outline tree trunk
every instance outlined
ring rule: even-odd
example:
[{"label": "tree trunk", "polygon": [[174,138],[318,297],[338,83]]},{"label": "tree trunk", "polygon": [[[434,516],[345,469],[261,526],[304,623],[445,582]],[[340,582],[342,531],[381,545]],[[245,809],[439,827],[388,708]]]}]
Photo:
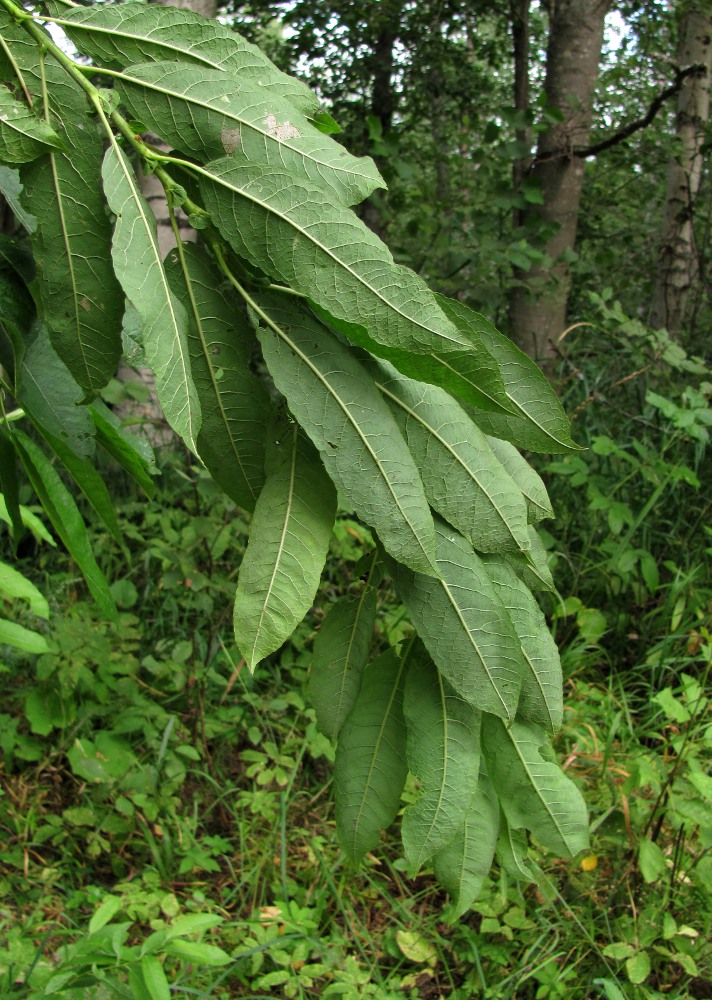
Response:
[{"label": "tree trunk", "polygon": [[[394,48],[397,36],[396,25],[398,21],[389,19],[382,26],[377,36],[373,51],[372,60],[373,84],[372,89],[371,114],[381,122],[381,138],[386,141],[391,130],[396,103],[392,80],[394,65]],[[382,239],[384,235],[380,194],[376,193],[365,201],[361,207],[361,216],[366,225]],[[377,155],[374,159],[380,169],[384,166]],[[398,6],[398,19],[400,15],[400,6]]]},{"label": "tree trunk", "polygon": [[551,268],[539,264],[523,275],[526,283],[513,289],[510,304],[510,319],[514,341],[538,361],[545,363],[555,343],[565,328],[567,303],[570,281],[567,253],[574,249],[585,161],[571,155],[571,149],[587,145],[591,125],[592,103],[603,37],[604,20],[610,0],[549,0],[550,29],[547,50],[545,93],[548,107],[559,111],[564,118],[540,134],[535,160],[529,176],[540,181],[544,205],[534,206],[525,213],[525,224],[537,220],[549,235],[543,249],[552,262]]},{"label": "tree trunk", "polygon": [[[128,398],[115,407],[116,414],[124,421],[140,424],[147,439],[153,447],[167,445],[175,439],[175,435],[164,419],[155,390],[155,376],[150,369],[139,367],[135,368],[122,361],[116,376],[122,382],[139,382],[149,390],[149,396],[145,403]],[[156,218],[158,244],[163,257],[176,245],[168,211],[168,205],[162,185],[155,175],[141,175],[141,189]],[[163,6],[172,6],[192,11],[210,18],[215,17],[217,10],[217,0],[151,0]],[[184,240],[194,240],[196,235],[183,214],[178,211],[177,219]],[[159,148],[167,149],[156,135],[147,135],[147,139]]]},{"label": "tree trunk", "polygon": [[668,165],[664,215],[659,246],[656,279],[650,314],[650,324],[656,328],[665,327],[671,334],[678,335],[683,327],[689,291],[699,272],[699,262],[694,239],[693,215],[700,184],[703,162],[702,148],[710,104],[710,82],[712,74],[712,5],[699,1],[687,8],[681,20],[677,60],[680,68],[698,64],[706,70],[686,77],[678,97],[676,124],[677,152]]},{"label": "tree trunk", "polygon": [[[523,117],[530,111],[530,81],[529,72],[530,50],[529,24],[530,18],[530,0],[510,0],[510,18],[512,30],[514,65],[514,110]],[[512,180],[514,193],[518,193],[529,166],[529,157],[525,155],[515,158],[512,165]],[[515,130],[516,140],[528,148],[530,140],[530,129],[523,125]],[[524,221],[523,211],[519,206],[513,210],[513,225],[516,230]]]}]

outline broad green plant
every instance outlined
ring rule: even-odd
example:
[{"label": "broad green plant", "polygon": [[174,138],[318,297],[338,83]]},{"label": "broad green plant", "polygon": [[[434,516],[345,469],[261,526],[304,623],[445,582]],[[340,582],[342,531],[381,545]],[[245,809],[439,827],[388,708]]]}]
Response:
[{"label": "broad green plant", "polygon": [[[110,494],[91,461],[99,445],[150,491],[150,460],[100,399],[127,344],[141,343],[166,420],[232,500],[252,515],[249,540],[239,571],[234,617],[237,644],[249,669],[281,648],[313,604],[339,505],[370,528],[377,543],[357,567],[362,587],[333,605],[315,643],[310,685],[319,726],[335,744],[336,822],[344,852],[355,863],[374,848],[397,814],[409,771],[418,794],[405,810],[402,829],[408,872],[432,867],[463,913],[476,897],[494,857],[517,878],[534,879],[527,862],[527,834],[558,854],[573,855],[587,845],[585,803],[557,763],[549,744],[563,718],[559,656],[531,589],[551,585],[535,524],[552,513],[543,483],[518,451],[576,451],[563,410],[540,371],[481,316],[431,291],[414,273],[394,263],[389,251],[350,208],[384,185],[372,161],[353,157],[332,137],[339,129],[304,85],[282,73],[234,31],[189,12],[140,3],[79,7],[65,0],[44,4],[40,12],[0,0],[0,59],[8,84],[0,88],[0,186],[17,219],[17,234],[0,242],[3,389],[18,404],[1,425],[1,482],[16,543],[22,532],[18,477],[21,466],[104,615],[115,618],[114,596],[92,550],[82,516],[58,468],[70,475],[118,543],[122,542]],[[375,590],[388,573],[412,623],[395,644],[368,662],[376,613]],[[177,241],[164,260],[158,244],[156,222],[141,192],[138,168],[159,178]],[[50,35],[48,26],[62,27],[83,58],[71,59]],[[179,209],[201,236],[197,245],[180,241]],[[142,137],[150,130],[171,149],[165,153]]]}]

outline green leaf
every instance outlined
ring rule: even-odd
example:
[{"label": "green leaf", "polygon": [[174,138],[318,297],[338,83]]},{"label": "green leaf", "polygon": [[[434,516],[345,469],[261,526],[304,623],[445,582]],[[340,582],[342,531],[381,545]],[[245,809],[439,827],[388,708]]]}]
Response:
[{"label": "green leaf", "polygon": [[638,866],[645,882],[649,884],[654,883],[666,870],[667,866],[665,857],[661,849],[658,844],[648,839],[642,839],[638,846]]},{"label": "green leaf", "polygon": [[437,295],[436,299],[445,314],[461,333],[481,342],[497,361],[505,384],[507,395],[518,416],[501,415],[478,410],[472,415],[480,427],[486,434],[503,439],[531,451],[548,453],[581,449],[571,440],[569,422],[557,397],[540,369],[507,338],[502,335],[483,317],[454,300]]},{"label": "green leaf", "polygon": [[32,485],[40,500],[45,511],[57,533],[84,576],[92,596],[104,614],[112,620],[117,620],[117,611],[107,582],[95,559],[84,522],[71,495],[43,451],[21,431],[13,430],[13,440]]},{"label": "green leaf", "polygon": [[47,152],[49,146],[62,149],[64,144],[48,122],[38,117],[24,104],[16,100],[6,85],[0,85],[0,159],[9,164],[16,164],[28,162]]},{"label": "green leaf", "polygon": [[141,969],[146,987],[152,1000],[170,1000],[171,994],[169,985],[162,965],[156,956],[152,955],[144,955],[141,959]]},{"label": "green leaf", "polygon": [[48,652],[49,648],[45,637],[16,623],[0,617],[0,646],[7,645],[28,653],[39,654]]},{"label": "green leaf", "polygon": [[97,440],[111,457],[142,487],[149,498],[153,496],[155,488],[151,473],[158,473],[152,450],[148,442],[132,434],[121,426],[119,418],[100,401],[96,401],[89,409],[97,431]]},{"label": "green leaf", "polygon": [[499,834],[500,820],[500,807],[494,788],[481,762],[477,787],[463,823],[449,843],[435,855],[434,865],[437,878],[452,898],[455,905],[451,920],[456,920],[470,908],[479,894],[491,867]]},{"label": "green leaf", "polygon": [[52,346],[46,327],[36,323],[34,338],[26,349],[18,379],[18,400],[34,421],[62,443],[77,456],[88,457],[95,452],[95,429],[91,416],[86,407],[80,405],[84,394]]},{"label": "green leaf", "polygon": [[396,817],[407,772],[406,755],[406,730],[402,708],[404,669],[403,662],[391,648],[366,667],[356,702],[340,733],[337,745],[334,772],[337,833],[342,847],[348,858],[355,864],[378,844],[381,830],[388,827]]},{"label": "green leaf", "polygon": [[496,847],[497,858],[500,865],[507,873],[517,880],[536,883],[537,879],[531,869],[528,854],[527,836],[524,830],[512,828],[508,822],[505,813],[500,809],[500,829]]},{"label": "green leaf", "polygon": [[122,898],[112,895],[106,895],[99,906],[92,916],[88,926],[89,935],[96,933],[112,920],[122,907]]},{"label": "green leaf", "polygon": [[137,180],[123,151],[113,146],[107,150],[102,170],[104,186],[109,206],[116,216],[112,255],[116,273],[128,298],[138,311],[143,322],[143,346],[149,363],[156,377],[156,392],[164,414],[171,427],[182,437],[193,451],[197,453],[197,437],[200,427],[200,404],[191,373],[188,345],[189,319],[185,309],[171,292],[163,269],[155,219],[140,192]]},{"label": "green leaf", "polygon": [[233,501],[246,510],[252,511],[264,481],[265,432],[271,408],[268,394],[249,368],[254,336],[252,328],[240,303],[228,298],[217,285],[215,272],[205,250],[192,244],[185,244],[180,250],[170,251],[165,264],[170,288],[183,305],[190,319],[188,343],[192,376],[201,402],[202,420],[197,442],[198,454],[215,480]]},{"label": "green leaf", "polygon": [[231,153],[235,159],[282,168],[319,186],[346,205],[357,203],[385,184],[371,158],[352,156],[338,143],[326,136],[292,105],[255,83],[251,86],[241,75],[172,63],[151,63],[130,66],[116,85],[131,114],[184,153],[203,162]]},{"label": "green leaf", "polygon": [[488,437],[487,440],[494,454],[525,496],[528,511],[529,523],[535,524],[544,519],[554,517],[554,512],[545,485],[539,475],[512,444],[494,437]]},{"label": "green leaf", "polygon": [[19,171],[0,164],[0,193],[4,197],[14,216],[25,229],[28,234],[33,234],[37,228],[37,220],[23,205],[20,199],[24,188],[20,180]]},{"label": "green leaf", "polygon": [[484,436],[462,409],[442,388],[416,382],[401,375],[386,362],[379,362],[374,368],[376,384],[389,403],[398,425],[419,467],[427,498],[430,504],[480,551],[520,550],[529,548],[525,503],[522,494],[494,456]]},{"label": "green leaf", "polygon": [[543,847],[561,856],[573,856],[588,846],[588,824],[586,807],[581,793],[556,763],[543,757],[540,750],[547,747],[546,735],[539,727],[516,721],[507,729],[497,717],[489,716],[483,720],[482,749],[508,823],[513,830],[525,829],[530,831]]},{"label": "green leaf", "polygon": [[14,568],[0,561],[0,596],[6,600],[22,599],[27,601],[33,614],[46,619],[49,618],[49,610],[47,602],[43,595],[32,582]]},{"label": "green leaf", "polygon": [[[43,523],[33,512],[23,505],[19,505],[19,509],[22,525],[30,530],[37,542],[45,542],[53,547],[56,547],[56,542]],[[4,496],[0,494],[0,519],[11,526],[12,522]]]},{"label": "green leaf", "polygon": [[316,713],[316,718],[320,731],[333,741],[337,737],[356,700],[363,670],[367,662],[376,614],[376,590],[366,585],[359,596],[344,596],[332,606],[315,640],[309,677],[309,696]]},{"label": "green leaf", "polygon": [[407,757],[409,769],[416,779],[420,792],[418,799],[404,811],[402,826],[402,838],[410,877],[414,877],[423,865],[446,846],[465,822],[477,787],[480,759],[480,712],[454,692],[440,674],[421,642],[416,640],[410,650],[405,687],[404,710],[407,728]]},{"label": "green leaf", "polygon": [[626,972],[631,983],[638,985],[644,982],[650,974],[651,970],[651,962],[648,953],[644,951],[639,951],[625,962]]},{"label": "green leaf", "polygon": [[270,322],[257,330],[265,360],[278,389],[285,395],[291,411],[320,452],[325,467],[347,505],[377,532],[383,544],[396,559],[425,573],[433,573],[434,541],[432,519],[416,466],[388,408],[364,368],[345,347],[300,304],[274,293],[255,296]]},{"label": "green leaf", "polygon": [[299,434],[298,427],[277,424],[272,436],[279,435],[280,439],[268,445],[266,466],[267,478],[253,514],[248,545],[239,572],[234,614],[236,640],[251,672],[259,661],[282,645],[310,609],[325,561],[336,512],[336,493],[311,445]]},{"label": "green leaf", "polygon": [[257,47],[248,42],[231,28],[187,10],[161,7],[136,2],[127,5],[68,9],[62,3],[49,3],[48,8],[57,15],[56,20],[80,49],[97,63],[120,68],[145,61],[176,61],[231,73],[244,80],[246,84],[258,85],[271,95],[285,99],[304,112],[318,112],[319,100],[304,83],[281,72]]},{"label": "green leaf", "polygon": [[201,942],[186,941],[181,938],[177,938],[169,941],[166,947],[166,953],[196,964],[214,967],[226,965],[233,961],[229,955],[222,949],[213,945],[208,945]]},{"label": "green leaf", "polygon": [[[120,333],[123,297],[112,268],[110,256],[111,228],[98,179],[105,138],[88,114],[85,98],[63,82],[62,88],[57,90],[53,106],[61,100],[65,105],[55,111],[61,117],[68,153],[54,153],[22,170],[26,203],[37,218],[37,231],[34,238],[37,267],[36,287],[41,315],[57,352],[88,397],[95,395],[115,374],[121,351]],[[82,110],[69,115],[68,109],[79,98]]]},{"label": "green leaf", "polygon": [[539,534],[533,525],[529,525],[530,550],[525,553],[504,553],[503,558],[514,570],[530,590],[534,591],[543,590],[554,591],[555,587],[551,571],[548,564],[547,552]]},{"label": "green leaf", "polygon": [[562,694],[563,680],[558,649],[549,630],[543,613],[527,587],[517,576],[512,568],[496,557],[485,561],[486,570],[496,592],[506,607],[521,645],[526,668],[524,672],[517,711],[517,718],[523,721],[535,723],[553,734],[559,730],[563,716],[563,701]]},{"label": "green leaf", "polygon": [[435,579],[417,574],[401,566],[392,565],[392,571],[399,594],[417,630],[439,670],[459,695],[475,707],[510,720],[515,716],[523,670],[521,647],[507,612],[488,577],[485,566],[464,538],[436,519],[437,563],[441,578]]},{"label": "green leaf", "polygon": [[24,533],[24,528],[19,500],[19,482],[17,474],[17,456],[8,433],[4,427],[0,426],[0,517],[10,525],[14,550]]},{"label": "green leaf", "polygon": [[353,213],[326,200],[322,189],[285,171],[237,162],[233,157],[223,157],[198,170],[204,202],[216,226],[241,257],[305,295],[358,335],[359,328],[384,346],[425,354],[452,351],[462,353],[471,345],[444,316],[427,285],[411,271],[395,264],[386,246]]}]

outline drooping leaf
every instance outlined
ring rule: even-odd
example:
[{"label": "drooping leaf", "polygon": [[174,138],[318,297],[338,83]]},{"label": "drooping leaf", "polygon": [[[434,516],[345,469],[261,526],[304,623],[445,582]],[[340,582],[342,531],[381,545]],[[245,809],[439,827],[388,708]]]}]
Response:
[{"label": "drooping leaf", "polygon": [[[19,509],[22,525],[30,531],[38,543],[45,542],[51,546],[56,548],[56,542],[39,517],[28,508],[20,504]],[[0,494],[0,519],[9,525],[13,525],[4,496]]]},{"label": "drooping leaf", "polygon": [[539,533],[533,525],[529,525],[530,549],[525,553],[504,553],[503,558],[514,570],[530,590],[535,591],[543,590],[554,591],[555,587],[552,574],[548,564],[547,553]]},{"label": "drooping leaf", "polygon": [[437,563],[441,578],[435,579],[415,573],[404,567],[392,564],[392,573],[400,596],[417,630],[439,670],[459,695],[476,708],[511,720],[515,717],[524,666],[521,647],[508,614],[489,579],[485,566],[467,541],[448,526],[436,519]]},{"label": "drooping leaf", "polygon": [[470,908],[476,899],[489,872],[493,861],[500,828],[500,808],[496,793],[484,767],[481,762],[477,787],[463,824],[446,846],[435,855],[434,862],[436,876],[453,900],[455,907],[452,919],[456,920]]},{"label": "drooping leaf", "polygon": [[435,548],[431,515],[416,466],[388,408],[369,375],[349,351],[300,304],[276,293],[262,293],[255,298],[273,325],[264,322],[257,331],[267,365],[278,389],[284,394],[292,412],[320,452],[325,467],[348,506],[352,506],[360,517],[375,529],[385,547],[396,559],[425,573],[432,573]]},{"label": "drooping leaf", "polygon": [[409,769],[418,782],[420,794],[418,799],[404,811],[402,826],[402,835],[409,876],[414,877],[423,865],[445,847],[465,821],[477,787],[480,759],[480,712],[454,692],[436,668],[422,643],[416,640],[410,650],[405,687],[404,710],[407,728],[407,757]]},{"label": "drooping leaf", "polygon": [[232,73],[250,84],[261,86],[269,93],[287,100],[297,108],[307,113],[318,113],[319,99],[299,80],[282,73],[261,51],[229,27],[187,10],[135,2],[128,5],[67,9],[63,3],[48,3],[48,8],[75,44],[98,64],[119,68],[146,61],[177,61]]},{"label": "drooping leaf", "polygon": [[94,600],[105,615],[112,620],[117,620],[116,608],[107,580],[96,562],[84,522],[71,495],[44,452],[20,430],[13,430],[12,439],[32,485],[40,500],[45,511],[58,535],[83,574]]},{"label": "drooping leaf", "polygon": [[102,401],[96,401],[89,409],[96,429],[97,440],[111,457],[143,488],[149,498],[153,496],[155,489],[152,474],[158,473],[152,450],[147,441],[137,437],[121,426],[120,420]]},{"label": "drooping leaf", "polygon": [[442,389],[406,378],[385,362],[378,362],[374,376],[379,389],[388,401],[409,448],[418,463],[427,498],[432,506],[481,552],[525,549],[529,547],[525,502],[521,492],[494,456],[483,434],[457,403]]},{"label": "drooping leaf", "polygon": [[580,791],[555,762],[542,755],[542,749],[550,755],[545,730],[532,724],[516,721],[508,728],[492,715],[483,718],[482,749],[508,823],[513,830],[529,830],[544,848],[561,856],[573,856],[588,846],[588,824],[586,807]]},{"label": "drooping leaf", "polygon": [[49,648],[46,638],[42,635],[15,622],[0,618],[0,646],[7,645],[25,652],[36,654],[48,653]]},{"label": "drooping leaf", "polygon": [[365,328],[374,340],[398,348],[423,353],[440,350],[467,350],[469,343],[442,314],[426,284],[409,270],[395,264],[386,246],[351,212],[326,200],[321,188],[286,171],[239,162],[230,156],[210,162],[200,173],[200,185],[206,207],[220,231],[241,257],[308,297],[339,320]]},{"label": "drooping leaf", "polygon": [[297,176],[305,177],[346,205],[360,202],[377,188],[386,186],[371,158],[352,156],[338,143],[326,136],[292,105],[255,83],[250,85],[242,75],[173,63],[149,63],[130,66],[116,85],[132,115],[184,153],[202,162],[231,154],[238,160],[284,168]]},{"label": "drooping leaf", "polygon": [[200,427],[200,403],[192,377],[188,346],[189,319],[185,309],[171,292],[162,265],[162,257],[158,245],[155,219],[139,190],[137,179],[123,151],[114,145],[107,150],[102,169],[103,184],[109,205],[116,216],[112,254],[116,274],[128,298],[140,314],[143,322],[143,344],[147,358],[156,378],[156,392],[166,420],[197,454],[197,437]]},{"label": "drooping leaf", "polygon": [[17,474],[17,456],[5,427],[0,426],[0,501],[7,513],[7,521],[11,528],[13,544],[15,551],[24,532],[24,528],[19,500],[19,482]]},{"label": "drooping leaf", "polygon": [[166,271],[171,289],[183,305],[190,319],[188,343],[193,380],[201,402],[202,420],[197,442],[198,454],[215,480],[237,504],[251,512],[264,482],[265,433],[271,408],[268,394],[249,368],[254,334],[244,311],[234,299],[228,299],[216,283],[216,276],[205,250],[193,244],[186,244],[180,253],[176,250],[170,252],[166,261]]},{"label": "drooping leaf", "polygon": [[478,410],[472,415],[485,434],[503,439],[531,451],[548,453],[580,449],[571,438],[569,423],[561,405],[546,378],[537,366],[507,338],[502,335],[483,317],[454,300],[439,295],[435,298],[451,322],[465,335],[469,334],[484,345],[496,360],[505,383],[507,394],[516,411],[516,417]]},{"label": "drooping leaf", "polygon": [[516,880],[536,883],[537,879],[531,868],[528,858],[528,844],[526,830],[513,828],[508,822],[505,814],[500,809],[500,830],[496,848],[497,859],[501,867]]},{"label": "drooping leaf", "polygon": [[24,104],[15,99],[6,85],[0,85],[0,159],[7,164],[15,164],[26,163],[47,152],[49,147],[62,149],[64,145],[62,140],[47,121],[39,117]]},{"label": "drooping leaf", "polygon": [[20,200],[24,188],[20,180],[19,172],[15,169],[0,165],[0,191],[17,220],[25,229],[28,234],[34,233],[37,228],[37,221],[34,216],[29,213]]},{"label": "drooping leaf", "polygon": [[366,584],[358,595],[349,595],[338,600],[331,608],[315,639],[309,678],[309,690],[310,700],[315,710],[319,729],[332,741],[336,740],[346,718],[352,709],[358,693],[362,673],[367,661],[376,613],[376,591]]},{"label": "drooping leaf", "polygon": [[325,561],[336,512],[336,493],[311,445],[300,435],[297,425],[287,426],[281,421],[271,435],[280,434],[277,444],[271,438],[267,450],[266,481],[255,508],[247,547],[239,572],[234,614],[236,641],[251,672],[259,661],[283,644],[311,607]]},{"label": "drooping leaf", "polygon": [[27,601],[32,613],[45,619],[49,618],[49,609],[46,599],[33,583],[13,567],[0,561],[0,595],[8,600],[22,599]]},{"label": "drooping leaf", "polygon": [[494,453],[526,498],[530,524],[535,524],[544,519],[554,517],[554,512],[545,486],[541,478],[515,447],[510,443],[494,437],[487,437],[488,442]]},{"label": "drooping leaf", "polygon": [[41,324],[36,324],[34,338],[25,351],[18,381],[18,400],[35,421],[59,440],[75,455],[87,458],[95,452],[95,428],[87,408],[79,405],[84,394],[52,346],[46,328]]},{"label": "drooping leaf", "polygon": [[517,576],[512,568],[499,558],[489,558],[485,564],[487,573],[509,614],[522,647],[526,669],[524,673],[517,712],[517,719],[537,724],[553,734],[560,728],[563,714],[562,686],[563,682],[559,654],[543,613],[527,587]]},{"label": "drooping leaf", "polygon": [[[105,138],[87,112],[86,100],[73,81],[62,79],[61,87],[57,80],[50,105],[52,121],[61,116],[66,153],[54,152],[24,168],[22,173],[26,203],[37,220],[37,230],[33,240],[37,267],[36,287],[41,317],[49,331],[53,346],[87,396],[92,397],[114,377],[121,351],[120,332],[123,298],[110,261],[111,227],[98,180]],[[50,75],[53,80],[59,68],[52,65]]]},{"label": "drooping leaf", "polygon": [[403,662],[394,650],[390,649],[365,668],[357,700],[339,735],[334,768],[335,798],[337,833],[342,847],[348,858],[355,864],[378,844],[381,830],[388,827],[396,816],[407,772],[406,755],[406,730],[402,708],[404,669]]}]

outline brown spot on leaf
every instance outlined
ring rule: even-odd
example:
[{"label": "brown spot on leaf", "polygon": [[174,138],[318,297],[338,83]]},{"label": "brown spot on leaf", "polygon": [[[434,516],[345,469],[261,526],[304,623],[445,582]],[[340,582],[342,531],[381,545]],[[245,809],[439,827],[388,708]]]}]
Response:
[{"label": "brown spot on leaf", "polygon": [[289,139],[298,138],[301,134],[297,128],[286,120],[283,124],[278,124],[276,117],[273,115],[268,115],[263,119],[263,123],[267,129],[269,134],[279,141],[284,141]]},{"label": "brown spot on leaf", "polygon": [[229,154],[235,151],[241,144],[241,136],[239,127],[237,128],[223,128],[221,132],[221,141],[226,154]]}]

